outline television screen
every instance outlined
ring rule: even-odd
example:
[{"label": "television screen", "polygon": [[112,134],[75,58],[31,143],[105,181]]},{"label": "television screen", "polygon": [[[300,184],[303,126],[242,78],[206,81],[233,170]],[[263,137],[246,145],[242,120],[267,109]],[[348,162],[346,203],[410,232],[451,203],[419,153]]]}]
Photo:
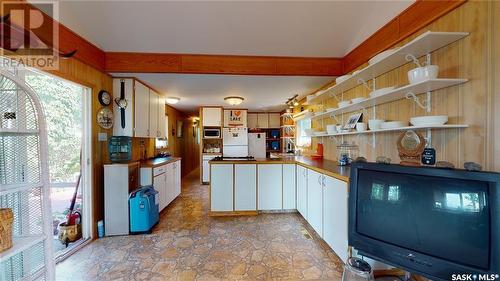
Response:
[{"label": "television screen", "polygon": [[471,267],[485,269],[489,269],[490,245],[490,212],[488,204],[488,182],[407,174],[360,169],[357,180],[356,232],[364,236],[445,260]]}]

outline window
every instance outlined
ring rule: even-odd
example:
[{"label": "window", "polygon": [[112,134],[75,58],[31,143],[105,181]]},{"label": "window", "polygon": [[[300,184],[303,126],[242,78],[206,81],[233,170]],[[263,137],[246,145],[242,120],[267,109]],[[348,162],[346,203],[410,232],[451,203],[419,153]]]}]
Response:
[{"label": "window", "polygon": [[297,146],[302,147],[307,147],[311,146],[311,137],[307,136],[305,130],[310,129],[311,129],[311,120],[310,118],[308,119],[303,119],[296,122],[297,132],[296,142]]},{"label": "window", "polygon": [[168,114],[166,117],[166,122],[165,127],[166,125],[166,129],[167,135],[166,133],[166,138],[157,138],[155,141],[155,147],[158,148],[162,149],[163,148],[167,148],[168,146],[168,140],[169,132],[168,123],[169,125],[168,118]]}]

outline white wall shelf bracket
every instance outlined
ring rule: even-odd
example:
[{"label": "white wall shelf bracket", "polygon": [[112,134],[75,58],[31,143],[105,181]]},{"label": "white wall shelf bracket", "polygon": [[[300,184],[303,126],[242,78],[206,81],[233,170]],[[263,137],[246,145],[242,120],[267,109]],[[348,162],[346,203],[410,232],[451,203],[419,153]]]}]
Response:
[{"label": "white wall shelf bracket", "polygon": [[405,96],[406,98],[412,100],[421,108],[425,110],[427,111],[425,112],[430,112],[430,103],[427,99],[423,101],[419,101],[421,100],[412,92],[408,92]]},{"label": "white wall shelf bracket", "polygon": [[361,84],[363,85],[370,91],[374,91],[375,89],[375,83],[373,83],[373,87],[370,87],[366,81],[362,78],[358,78],[357,82],[359,83],[357,84]]}]

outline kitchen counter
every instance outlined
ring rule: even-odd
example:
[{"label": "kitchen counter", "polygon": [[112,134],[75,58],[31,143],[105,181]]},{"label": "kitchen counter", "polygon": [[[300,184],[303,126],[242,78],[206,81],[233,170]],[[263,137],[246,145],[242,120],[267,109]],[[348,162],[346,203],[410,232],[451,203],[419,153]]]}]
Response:
[{"label": "kitchen counter", "polygon": [[154,158],[140,161],[140,167],[150,167],[152,168],[175,162],[179,160],[181,160],[181,158],[177,157],[166,157],[164,158]]},{"label": "kitchen counter", "polygon": [[348,182],[349,180],[350,169],[349,166],[338,166],[337,162],[335,161],[323,159],[312,159],[311,157],[303,156],[284,156],[280,158],[270,158],[250,160],[212,160],[208,163],[213,164],[297,164],[343,181]]}]

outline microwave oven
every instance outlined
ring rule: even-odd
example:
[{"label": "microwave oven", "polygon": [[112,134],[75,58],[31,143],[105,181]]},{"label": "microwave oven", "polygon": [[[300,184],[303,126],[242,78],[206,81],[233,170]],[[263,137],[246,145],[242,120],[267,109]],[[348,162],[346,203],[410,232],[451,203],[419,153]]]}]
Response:
[{"label": "microwave oven", "polygon": [[218,128],[205,128],[203,131],[203,138],[221,138],[221,130]]}]

